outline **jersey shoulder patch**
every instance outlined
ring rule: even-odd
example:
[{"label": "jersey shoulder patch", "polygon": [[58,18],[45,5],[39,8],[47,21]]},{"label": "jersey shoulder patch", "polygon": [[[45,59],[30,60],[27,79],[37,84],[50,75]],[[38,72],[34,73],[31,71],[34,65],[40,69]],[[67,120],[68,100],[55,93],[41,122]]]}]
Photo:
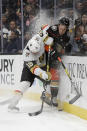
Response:
[{"label": "jersey shoulder patch", "polygon": [[51,29],[54,31],[57,31],[57,27],[58,26],[54,25],[52,27],[51,25]]}]

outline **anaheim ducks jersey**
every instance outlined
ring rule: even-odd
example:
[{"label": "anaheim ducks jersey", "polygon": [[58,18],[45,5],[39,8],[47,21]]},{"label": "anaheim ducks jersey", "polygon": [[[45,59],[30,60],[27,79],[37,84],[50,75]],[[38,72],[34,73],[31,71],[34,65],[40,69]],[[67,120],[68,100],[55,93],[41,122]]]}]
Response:
[{"label": "anaheim ducks jersey", "polygon": [[[62,52],[65,52],[67,44],[69,41],[69,35],[68,37],[67,32],[66,30],[65,34],[61,35],[59,33],[58,25],[53,25],[52,27],[51,25],[47,31],[48,35],[54,39],[53,46],[52,47],[52,51],[51,54],[53,53],[52,52],[54,52],[56,52],[52,55],[51,55],[50,56],[50,63],[49,61],[50,65],[50,68],[58,68],[59,63],[57,59],[57,57],[63,55],[61,54],[65,54]],[[46,61],[48,61],[48,57],[47,57]],[[48,54],[46,55],[48,56]]]},{"label": "anaheim ducks jersey", "polygon": [[65,34],[61,35],[59,33],[58,25],[53,25],[52,27],[51,25],[47,31],[49,36],[53,38],[54,40],[54,44],[57,43],[55,44],[60,44],[62,47],[63,49],[68,41],[69,43],[69,39],[70,39],[68,35],[67,36],[67,32],[66,30]]}]

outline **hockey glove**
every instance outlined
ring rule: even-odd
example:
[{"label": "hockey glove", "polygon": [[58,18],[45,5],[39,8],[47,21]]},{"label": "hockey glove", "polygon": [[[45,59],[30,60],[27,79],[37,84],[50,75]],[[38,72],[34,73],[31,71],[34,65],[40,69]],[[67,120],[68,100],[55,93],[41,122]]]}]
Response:
[{"label": "hockey glove", "polygon": [[38,76],[42,79],[47,80],[51,79],[51,74],[48,72],[44,71],[40,68],[36,68],[34,71],[34,74]]},{"label": "hockey glove", "polygon": [[50,81],[52,76],[50,72],[46,72],[48,76],[48,81]]},{"label": "hockey glove", "polygon": [[44,72],[40,74],[40,77],[45,80],[48,80],[48,76],[46,72],[44,70]]}]

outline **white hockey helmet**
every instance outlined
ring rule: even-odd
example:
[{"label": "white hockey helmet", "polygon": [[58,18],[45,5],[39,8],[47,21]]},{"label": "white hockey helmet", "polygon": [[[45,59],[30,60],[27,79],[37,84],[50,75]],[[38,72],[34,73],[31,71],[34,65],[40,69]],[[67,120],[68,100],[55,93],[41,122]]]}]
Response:
[{"label": "white hockey helmet", "polygon": [[28,45],[30,52],[35,53],[33,54],[40,52],[41,46],[41,37],[37,34],[33,36],[31,40],[29,40]]}]

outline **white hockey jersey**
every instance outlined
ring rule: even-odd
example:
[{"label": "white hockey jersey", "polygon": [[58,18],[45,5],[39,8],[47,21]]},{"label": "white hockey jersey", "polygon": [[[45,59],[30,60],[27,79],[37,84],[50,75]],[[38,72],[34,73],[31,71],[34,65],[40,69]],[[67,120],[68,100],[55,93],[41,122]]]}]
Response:
[{"label": "white hockey jersey", "polygon": [[23,60],[26,62],[33,61],[37,61],[39,58],[44,52],[44,44],[42,40],[42,37],[39,36],[39,34],[37,34],[33,36],[28,42],[24,50],[23,51]]}]

